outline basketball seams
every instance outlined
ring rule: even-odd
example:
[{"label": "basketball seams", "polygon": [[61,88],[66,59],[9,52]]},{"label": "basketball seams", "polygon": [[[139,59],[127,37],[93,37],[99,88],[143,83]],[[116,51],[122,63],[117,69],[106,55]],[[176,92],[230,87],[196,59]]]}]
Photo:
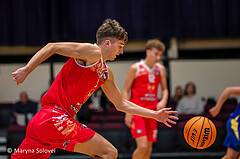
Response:
[{"label": "basketball seams", "polygon": [[202,132],[205,121],[205,116],[203,122],[202,126],[198,140],[196,147],[197,149],[199,141],[201,137]]},{"label": "basketball seams", "polygon": [[199,119],[196,120],[190,127],[187,133],[187,141],[189,144],[189,133],[194,124],[198,122],[201,118],[201,117],[200,115]]},{"label": "basketball seams", "polygon": [[212,145],[214,143],[217,136],[217,131],[216,127],[213,122],[212,123],[210,119],[210,121],[212,126],[212,130],[216,133],[211,133],[213,134],[212,138],[213,136],[214,140],[212,140],[210,145]]},{"label": "basketball seams", "polygon": [[208,121],[211,131],[210,130],[211,134],[210,132],[211,136],[209,142],[206,147],[206,148],[209,147],[209,143],[210,144],[212,140],[213,132],[211,124],[209,118]]}]

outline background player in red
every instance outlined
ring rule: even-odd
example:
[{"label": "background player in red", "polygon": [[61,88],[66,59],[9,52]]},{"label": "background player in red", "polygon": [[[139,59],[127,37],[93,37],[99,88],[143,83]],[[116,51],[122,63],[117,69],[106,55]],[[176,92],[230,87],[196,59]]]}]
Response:
[{"label": "background player in red", "polygon": [[[123,96],[125,99],[129,99],[129,92],[131,89],[131,96],[130,101],[141,106],[150,110],[160,110],[166,106],[168,97],[168,93],[166,77],[165,68],[164,66],[158,63],[161,58],[164,51],[165,51],[165,47],[163,43],[156,39],[152,39],[147,41],[146,48],[146,58],[132,65],[129,70],[126,79],[125,85],[123,91]],[[135,159],[146,159],[150,158],[152,150],[152,144],[157,141],[157,122],[153,119],[147,118],[126,113],[125,120],[126,125],[130,127],[133,138],[136,140],[137,147],[133,153],[132,158]],[[162,99],[158,102],[157,96],[159,83],[161,86]]]},{"label": "background player in red", "polygon": [[29,74],[40,64],[55,53],[71,58],[66,62],[57,76],[54,82],[42,99],[42,109],[33,118],[28,125],[25,139],[17,150],[12,156],[13,159],[18,158],[48,158],[54,149],[58,148],[76,152],[86,154],[95,158],[102,158],[110,159],[117,158],[117,151],[114,146],[101,136],[90,129],[83,124],[73,120],[73,117],[93,92],[101,86],[104,92],[117,109],[121,111],[152,118],[170,127],[170,124],[177,124],[170,119],[179,119],[172,115],[178,113],[175,111],[171,111],[167,108],[159,111],[154,111],[142,108],[124,99],[114,81],[113,74],[110,68],[105,63],[106,60],[113,61],[118,55],[123,53],[123,48],[127,41],[127,33],[116,20],[107,19],[100,27],[97,32],[97,44],[64,42],[60,43],[49,43],[35,54],[25,67],[20,68],[16,71],[12,73],[13,79],[18,84],[22,83]]}]

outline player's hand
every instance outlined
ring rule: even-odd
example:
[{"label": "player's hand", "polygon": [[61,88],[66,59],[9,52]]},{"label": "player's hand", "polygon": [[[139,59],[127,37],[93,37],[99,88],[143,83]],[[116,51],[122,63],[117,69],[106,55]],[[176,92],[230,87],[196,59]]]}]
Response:
[{"label": "player's hand", "polygon": [[130,128],[132,126],[133,122],[132,120],[133,116],[130,114],[126,113],[125,118],[125,124]]},{"label": "player's hand", "polygon": [[220,111],[220,109],[215,106],[213,107],[209,110],[210,114],[214,117],[218,115]]},{"label": "player's hand", "polygon": [[24,81],[28,74],[27,68],[25,67],[21,67],[23,68],[20,68],[16,71],[12,73],[13,79],[16,83],[17,81],[17,85],[18,85]]},{"label": "player's hand", "polygon": [[171,111],[170,112],[171,108],[164,108],[162,109],[158,111],[157,110],[157,115],[156,120],[165,124],[166,126],[170,127],[172,126],[168,123],[175,124],[176,124],[176,122],[172,120],[178,120],[178,117],[177,117],[173,115],[179,113],[176,111]]},{"label": "player's hand", "polygon": [[156,108],[157,111],[163,108],[165,108],[166,104],[164,104],[161,100],[157,105],[157,110]]}]

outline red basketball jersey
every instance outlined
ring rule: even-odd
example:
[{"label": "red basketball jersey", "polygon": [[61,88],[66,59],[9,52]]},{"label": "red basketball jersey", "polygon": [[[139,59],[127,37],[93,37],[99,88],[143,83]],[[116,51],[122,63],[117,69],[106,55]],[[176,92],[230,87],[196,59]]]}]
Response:
[{"label": "red basketball jersey", "polygon": [[152,68],[150,68],[145,64],[143,60],[141,61],[136,63],[137,67],[136,77],[135,78],[132,85],[131,90],[131,96],[130,101],[134,103],[149,109],[154,110],[156,109],[156,106],[158,102],[157,94],[158,92],[158,87],[161,80],[161,72],[160,64],[156,63]]},{"label": "red basketball jersey", "polygon": [[98,89],[104,82],[108,77],[108,70],[106,65],[102,58],[95,63],[89,66],[83,66],[78,63],[76,59],[70,58],[64,65],[58,74],[54,82],[46,94],[42,97],[42,105],[51,104],[59,105],[63,109],[67,112],[73,117],[80,109],[83,104],[84,104],[94,91]]}]

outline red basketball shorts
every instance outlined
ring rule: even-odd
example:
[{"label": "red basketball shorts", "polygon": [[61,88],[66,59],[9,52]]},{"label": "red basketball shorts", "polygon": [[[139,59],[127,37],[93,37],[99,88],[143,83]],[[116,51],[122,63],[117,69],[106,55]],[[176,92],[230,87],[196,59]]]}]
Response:
[{"label": "red basketball shorts", "polygon": [[158,134],[157,125],[157,121],[153,119],[149,118],[146,118],[138,116],[133,115],[133,124],[131,128],[132,137],[135,138],[141,137],[143,136],[147,136],[149,142],[156,142],[157,140],[157,132]]},{"label": "red basketball shorts", "polygon": [[53,152],[54,154],[56,147],[61,149],[70,151],[74,152],[74,147],[76,143],[83,143],[87,141],[94,136],[95,132],[79,122],[74,120],[59,106],[45,105],[41,110],[41,111],[36,114],[29,123],[27,129],[26,137],[18,149],[12,154],[11,158],[14,159],[22,158],[26,159],[41,158],[48,158]]}]

